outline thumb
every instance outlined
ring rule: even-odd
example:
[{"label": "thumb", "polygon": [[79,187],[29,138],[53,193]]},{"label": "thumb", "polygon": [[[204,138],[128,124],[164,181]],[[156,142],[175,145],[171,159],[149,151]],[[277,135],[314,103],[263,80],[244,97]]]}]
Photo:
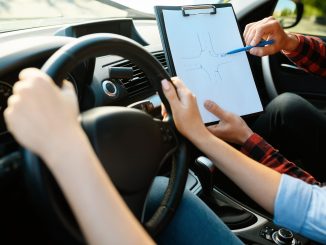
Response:
[{"label": "thumb", "polygon": [[63,80],[63,84],[62,85],[61,90],[66,91],[74,91],[75,89],[73,84],[67,80]]},{"label": "thumb", "polygon": [[174,87],[171,83],[171,82],[165,79],[161,81],[162,85],[163,92],[169,103],[172,109],[172,110],[177,106],[178,106],[180,102],[176,91]]},{"label": "thumb", "polygon": [[223,133],[223,129],[221,129],[220,124],[215,124],[217,125],[212,125],[207,127],[208,130],[213,134],[218,137],[220,137]]},{"label": "thumb", "polygon": [[61,93],[63,96],[64,100],[68,102],[74,109],[76,114],[78,114],[79,110],[78,104],[78,100],[76,92],[74,85],[70,82],[66,80],[64,80],[61,89]]},{"label": "thumb", "polygon": [[261,57],[267,55],[273,54],[279,51],[277,49],[276,51],[275,45],[268,45],[264,47],[257,47],[253,48],[249,51],[250,53],[250,54]]},{"label": "thumb", "polygon": [[61,90],[62,94],[64,94],[66,96],[76,96],[76,93],[74,85],[70,82],[66,80],[64,80],[62,85]]},{"label": "thumb", "polygon": [[220,119],[221,119],[222,121],[225,116],[225,112],[222,108],[212,101],[210,100],[206,100],[204,104],[204,106],[206,109],[207,110]]}]

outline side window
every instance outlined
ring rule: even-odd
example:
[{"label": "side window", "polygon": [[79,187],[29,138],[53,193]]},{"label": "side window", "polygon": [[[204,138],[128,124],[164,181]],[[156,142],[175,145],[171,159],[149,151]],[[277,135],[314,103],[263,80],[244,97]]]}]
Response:
[{"label": "side window", "polygon": [[[326,0],[301,0],[304,6],[304,10],[302,18],[296,26],[286,29],[287,31],[294,32],[311,35],[324,36],[326,37]],[[274,16],[281,21],[286,20],[291,18],[291,16],[293,20],[293,13],[295,13],[295,9],[294,12],[291,12],[292,5],[288,2],[292,0],[279,0],[274,12]],[[296,0],[293,0],[293,4]]]}]

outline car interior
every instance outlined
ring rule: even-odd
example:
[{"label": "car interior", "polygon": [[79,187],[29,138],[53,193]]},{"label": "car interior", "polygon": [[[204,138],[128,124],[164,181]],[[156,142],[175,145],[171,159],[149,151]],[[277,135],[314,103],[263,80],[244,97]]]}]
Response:
[{"label": "car interior", "polygon": [[[133,17],[136,11],[113,1],[104,1],[116,8],[131,14],[124,18],[104,18],[102,19],[0,32],[0,149],[1,233],[1,242],[13,244],[20,243],[45,244],[82,244],[86,243],[69,207],[55,180],[39,158],[19,145],[6,129],[3,114],[13,87],[21,70],[28,67],[37,67],[48,73],[58,85],[65,79],[73,84],[77,94],[81,116],[81,123],[102,163],[130,208],[154,238],[166,226],[173,215],[168,209],[176,208],[184,187],[200,197],[245,244],[310,244],[309,240],[284,228],[276,226],[271,215],[261,208],[216,168],[210,160],[191,144],[182,138],[170,124],[162,121],[161,111],[162,95],[159,81],[170,76],[165,54],[162,45],[155,15],[142,13],[137,17]],[[278,54],[261,58],[247,54],[263,107],[279,94],[286,92],[296,93],[307,99],[321,110],[326,112],[326,84],[323,78],[308,73],[297,67],[282,54]],[[292,28],[300,24],[305,5],[300,1],[282,0],[251,0],[249,4],[234,8],[241,34],[248,23],[273,15],[277,6],[291,6],[295,15],[293,22],[284,24],[284,28]],[[142,214],[146,197],[153,175],[170,176],[169,188],[160,206],[151,220],[144,220]],[[112,149],[114,157],[106,155],[105,147]],[[245,119],[250,124],[258,115],[254,115]],[[115,134],[114,130],[124,132],[123,136]],[[106,114],[101,113],[103,107],[108,108]],[[126,168],[130,171],[125,175],[121,174]],[[326,36],[318,35],[321,39],[326,40]]]}]

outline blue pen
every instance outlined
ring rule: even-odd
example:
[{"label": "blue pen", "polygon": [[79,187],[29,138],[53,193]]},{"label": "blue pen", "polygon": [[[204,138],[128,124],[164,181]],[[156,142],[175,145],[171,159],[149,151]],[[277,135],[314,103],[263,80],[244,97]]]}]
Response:
[{"label": "blue pen", "polygon": [[233,54],[244,51],[247,51],[255,47],[263,47],[267,45],[270,45],[274,43],[274,40],[266,40],[262,41],[256,45],[254,46],[248,45],[250,46],[245,46],[245,47],[232,50],[226,53],[226,55]]}]

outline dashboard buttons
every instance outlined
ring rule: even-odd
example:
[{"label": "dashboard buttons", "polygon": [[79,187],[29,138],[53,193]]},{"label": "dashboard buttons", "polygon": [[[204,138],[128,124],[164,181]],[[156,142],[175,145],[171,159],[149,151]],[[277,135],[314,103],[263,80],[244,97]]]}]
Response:
[{"label": "dashboard buttons", "polygon": [[116,97],[118,93],[118,90],[116,86],[113,82],[106,80],[104,82],[103,80],[102,86],[103,90],[105,93],[106,94],[111,97]]},{"label": "dashboard buttons", "polygon": [[272,236],[272,235],[275,231],[274,229],[268,226],[265,226],[260,232],[260,236],[266,239],[266,240],[273,241]]}]

